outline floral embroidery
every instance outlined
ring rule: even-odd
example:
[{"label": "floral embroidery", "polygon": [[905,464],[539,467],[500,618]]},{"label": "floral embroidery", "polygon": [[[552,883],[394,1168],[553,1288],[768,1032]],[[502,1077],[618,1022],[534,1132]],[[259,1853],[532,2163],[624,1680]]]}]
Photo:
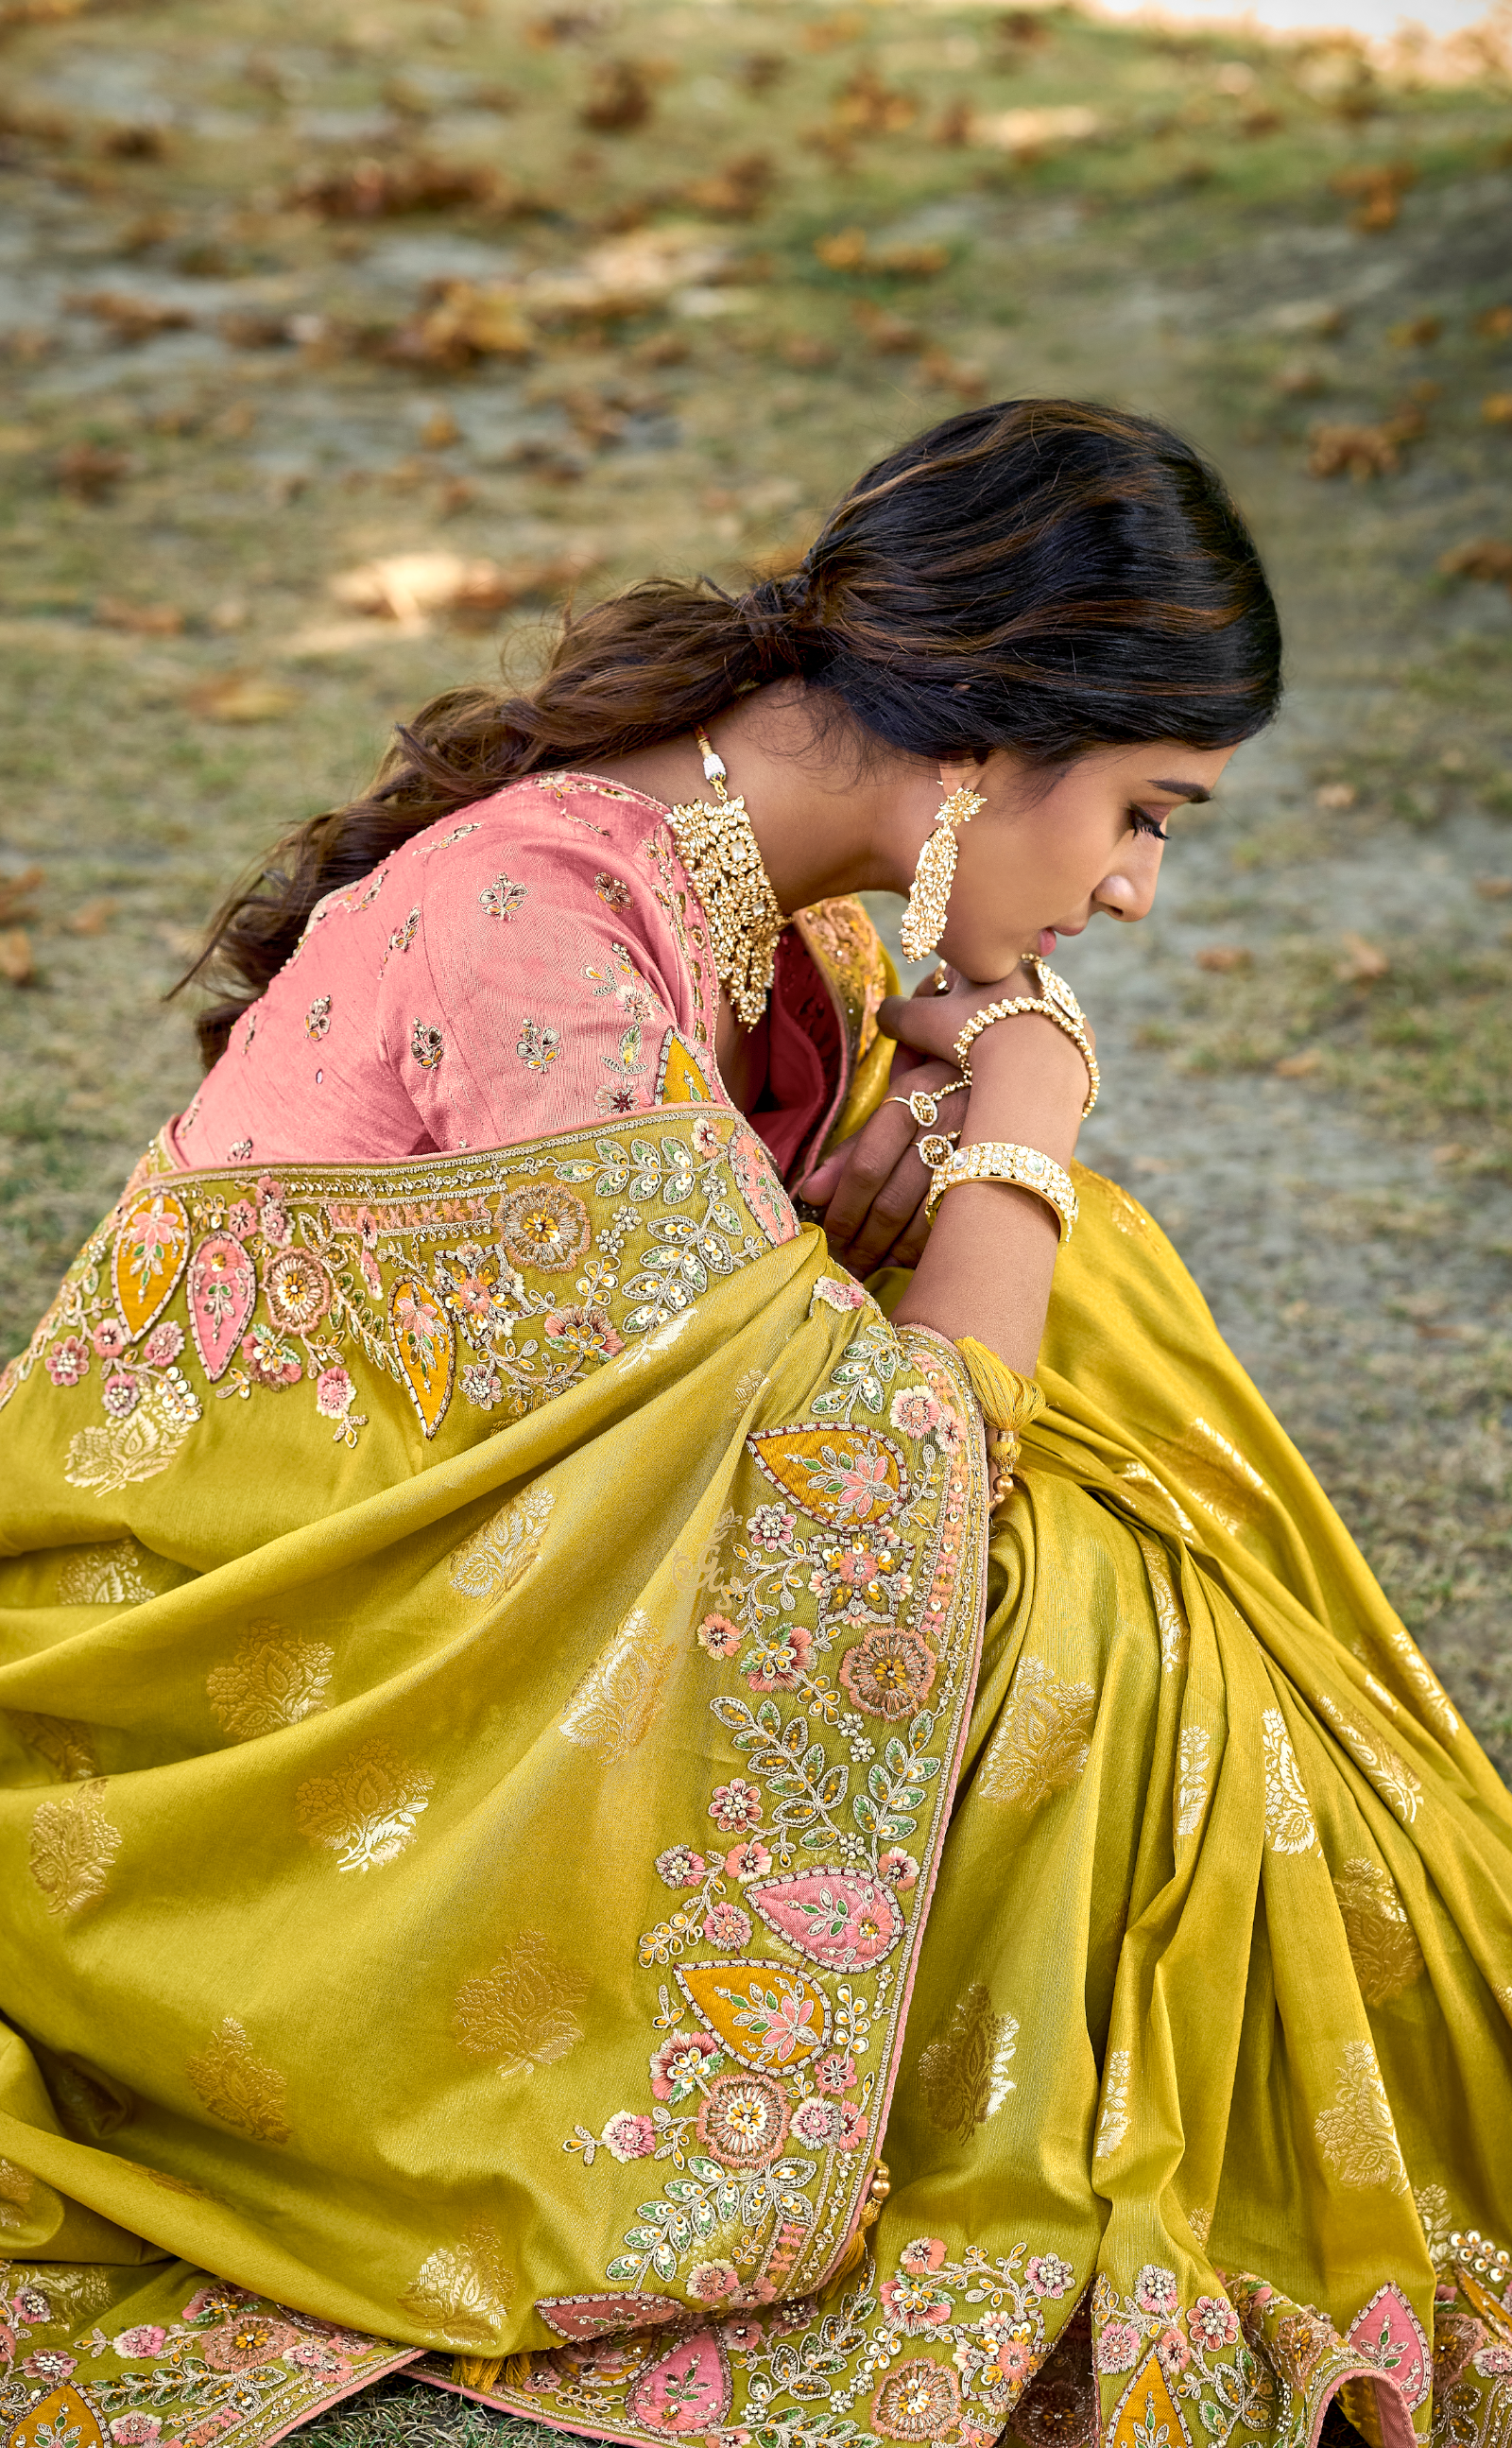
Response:
[{"label": "floral embroidery", "polygon": [[1120,2147],[1129,2130],[1130,2109],[1131,2055],[1123,2049],[1109,2052],[1104,2072],[1101,2110],[1094,2150],[1095,2159],[1109,2156]]},{"label": "floral embroidery", "polygon": [[746,2070],[718,2075],[710,2086],[697,2117],[698,2140],[721,2166],[734,2169],[765,2167],[778,2156],[789,2126],[789,2106],[777,2082],[759,2073]]},{"label": "floral embroidery", "polygon": [[932,1688],[937,1662],[918,1635],[891,1626],[867,1632],[859,1642],[847,1653],[840,1669],[840,1680],[862,1712],[891,1722],[915,1713]]},{"label": "floral embroidery", "polygon": [[332,1307],[335,1287],[321,1263],[306,1252],[295,1250],[282,1253],[269,1263],[263,1281],[264,1297],[274,1324],[284,1331],[307,1336]]},{"label": "floral embroidery", "polygon": [[629,907],[633,897],[629,888],[618,877],[602,870],[595,875],[594,888],[599,897],[612,909],[620,910]]},{"label": "floral embroidery", "polygon": [[517,1585],[538,1558],[545,1540],[556,1497],[550,1488],[532,1488],[518,1500],[502,1507],[451,1550],[447,1559],[451,1587],[465,1597],[481,1599],[500,1595]]},{"label": "floral embroidery", "polygon": [[488,914],[500,921],[508,922],[523,905],[527,896],[527,887],[511,880],[502,872],[494,882],[485,887],[478,894],[479,904]]},{"label": "floral embroidery", "polygon": [[542,1183],[508,1195],[499,1205],[499,1238],[507,1256],[517,1266],[552,1273],[567,1272],[584,1254],[591,1240],[591,1221],[583,1201],[559,1184]]},{"label": "floral embroidery", "polygon": [[874,2395],[870,2415],[873,2428],[884,2438],[907,2442],[931,2442],[960,2419],[960,2390],[954,2375],[947,2367],[921,2357],[900,2362]]},{"label": "floral embroidery", "polygon": [[1200,1825],[1207,1805],[1212,1739],[1206,1729],[1188,1725],[1182,1729],[1178,1737],[1175,1835],[1178,1841],[1193,1835]]},{"label": "floral embroidery", "polygon": [[421,919],[421,908],[416,905],[408,913],[400,925],[391,931],[381,967],[386,970],[389,958],[394,955],[406,953],[414,940]]},{"label": "floral embroidery", "polygon": [[561,1046],[561,1033],[559,1029],[539,1023],[526,1016],[521,1023],[515,1053],[529,1070],[544,1074],[558,1058]]},{"label": "floral embroidery", "polygon": [[821,1303],[841,1313],[861,1309],[867,1305],[869,1297],[860,1284],[852,1280],[821,1275],[815,1282],[811,1298],[811,1314],[814,1306]]},{"label": "floral embroidery", "polygon": [[228,1152],[230,1161],[240,1162],[250,1159],[253,1154],[254,1143],[249,1137],[232,1144]]},{"label": "floral embroidery", "polygon": [[583,2037],[584,2028],[577,2012],[588,1996],[589,1980],[560,1959],[543,1932],[526,1928],[488,1972],[464,1983],[455,1999],[452,2028],[459,2048],[471,2056],[490,2059],[505,2079],[563,2059]]},{"label": "floral embroidery", "polygon": [[971,1985],[953,2010],[943,2035],[926,2047],[919,2060],[916,2078],[931,2125],[962,2141],[969,2141],[977,2127],[998,2112],[1016,2086],[1006,2073],[1016,2052],[1019,2025],[1016,2018],[995,2014],[987,1989],[980,1982]]},{"label": "floral embroidery", "polygon": [[203,2051],[187,2061],[186,2072],[193,2090],[207,2111],[220,2121],[261,2141],[281,2145],[292,2137],[285,2113],[286,2080],[277,2070],[258,2058],[245,2028],[237,2018],[226,2016]]},{"label": "floral embroidery", "polygon": [[318,998],[311,1004],[305,1018],[305,1032],[308,1038],[314,1041],[320,1041],[328,1034],[331,1023],[332,998],[328,995]]},{"label": "floral embroidery", "polygon": [[480,823],[475,820],[455,826],[448,832],[434,840],[418,844],[411,849],[411,856],[426,859],[439,850],[452,846],[480,830]]},{"label": "floral embroidery", "polygon": [[445,1055],[445,1042],[442,1031],[416,1017],[411,1023],[411,1051],[413,1059],[422,1070],[431,1071],[438,1066]]}]

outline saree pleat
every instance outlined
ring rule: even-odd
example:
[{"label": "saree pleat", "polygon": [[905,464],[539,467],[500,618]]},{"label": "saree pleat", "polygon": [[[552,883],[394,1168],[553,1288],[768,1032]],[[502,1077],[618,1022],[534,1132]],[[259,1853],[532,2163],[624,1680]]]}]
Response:
[{"label": "saree pleat", "polygon": [[[667,1110],[629,1127],[478,1158],[462,1183],[414,1166],[356,1194],[335,1175],[277,1186],[179,1176],[184,1252],[237,1197],[273,1202],[371,1340],[308,1353],[306,1381],[201,1397],[168,1463],[105,1491],[71,1387],[39,1370],[96,1316],[112,1244],[101,1237],[31,1353],[14,1559],[0,1567],[11,1765],[0,1804],[0,1856],[13,1902],[1,1956],[0,2221],[14,2238],[8,2408],[18,2448],[66,2416],[85,2447],[264,2442],[398,2363],[527,2419],[621,2441],[699,2437],[720,2448],[893,2438],[983,2448],[1008,2426],[1026,2448],[1310,2448],[1334,2393],[1382,2447],[1504,2448],[1512,2396],[1512,1807],[1296,1452],[1228,1351],[1165,1236],[1115,1186],[1080,1174],[1082,1223],[1061,1265],[1019,1483],[986,1533],[981,1431],[959,1356],[837,1276],[732,1124]],[[416,1328],[413,1288],[463,1279],[500,1310],[488,1253],[522,1180],[576,1241],[568,1268],[515,1271],[509,1367],[572,1366],[502,1422],[447,1391],[479,1346],[438,1291]],[[115,1248],[151,1207],[151,1176],[117,1212]]]}]

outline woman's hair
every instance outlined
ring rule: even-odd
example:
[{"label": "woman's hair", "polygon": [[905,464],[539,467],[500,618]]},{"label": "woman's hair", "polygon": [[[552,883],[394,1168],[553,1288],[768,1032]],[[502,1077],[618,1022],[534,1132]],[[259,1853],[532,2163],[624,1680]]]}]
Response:
[{"label": "woman's hair", "polygon": [[1255,546],[1219,475],[1192,447],[1157,422],[1092,403],[1033,398],[981,407],[944,422],[878,461],[838,504],[796,571],[733,599],[709,583],[650,579],[567,619],[543,679],[508,699],[476,685],[441,694],[398,732],[367,795],[288,832],[258,877],[223,906],[195,969],[222,993],[196,1023],[207,1064],[221,1051],[236,1019],[285,963],[320,898],[366,874],[411,835],[535,771],[584,766],[688,732],[750,688],[794,677],[823,692],[823,711],[849,720],[859,741],[929,759],[1010,748],[1042,771],[1062,767],[1094,748],[1162,738],[1202,749],[1235,744],[1266,725],[1278,703],[1280,639],[1275,609]]}]

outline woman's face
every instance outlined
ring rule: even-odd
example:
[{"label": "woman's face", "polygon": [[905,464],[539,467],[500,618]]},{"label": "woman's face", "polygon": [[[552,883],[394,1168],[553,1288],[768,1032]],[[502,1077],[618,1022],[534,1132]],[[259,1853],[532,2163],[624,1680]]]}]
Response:
[{"label": "woman's face", "polygon": [[1058,937],[1079,935],[1099,910],[1127,924],[1143,918],[1154,904],[1162,854],[1161,827],[1174,808],[1209,797],[1234,751],[1231,748],[1196,750],[1168,740],[1143,746],[1100,750],[1085,755],[1045,788],[1012,752],[995,750],[981,767],[966,759],[941,764],[941,777],[947,792],[965,784],[980,793],[987,804],[957,832],[958,863],[940,955],[963,975],[977,984],[1004,978],[1025,952],[1052,957]]}]

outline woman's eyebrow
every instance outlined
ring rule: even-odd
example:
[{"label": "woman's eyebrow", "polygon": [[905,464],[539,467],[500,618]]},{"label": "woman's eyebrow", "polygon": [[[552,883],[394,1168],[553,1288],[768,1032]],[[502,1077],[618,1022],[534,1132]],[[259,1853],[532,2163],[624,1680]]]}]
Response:
[{"label": "woman's eyebrow", "polygon": [[1210,801],[1213,794],[1203,786],[1175,779],[1152,779],[1147,786],[1198,804]]}]

